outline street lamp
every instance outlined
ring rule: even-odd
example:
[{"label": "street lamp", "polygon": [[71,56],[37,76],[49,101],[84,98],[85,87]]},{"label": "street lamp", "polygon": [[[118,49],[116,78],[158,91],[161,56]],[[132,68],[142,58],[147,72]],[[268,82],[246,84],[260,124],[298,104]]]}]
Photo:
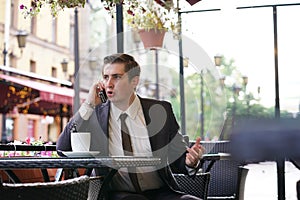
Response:
[{"label": "street lamp", "polygon": [[[21,50],[21,54],[22,53],[22,49],[26,46],[26,41],[27,33],[24,31],[20,30],[18,32],[16,36],[17,36],[18,45]],[[6,127],[6,114],[5,111],[2,115],[2,130],[1,141],[2,143],[6,143],[7,142]],[[6,68],[7,62],[6,62],[8,51],[6,48],[6,42],[8,42],[9,41],[4,41],[4,48],[2,54],[3,52],[3,64]]]},{"label": "street lamp", "polygon": [[77,6],[74,10],[74,50],[74,84],[73,88],[74,90],[73,109],[73,114],[75,114],[79,108],[80,106],[80,85],[79,66],[79,57],[80,59],[79,50],[79,30],[78,15],[78,11]]},{"label": "street lamp", "polygon": [[222,62],[223,56],[219,54],[218,54],[214,56],[215,65],[217,66],[221,66]]},{"label": "street lamp", "polygon": [[64,58],[61,63],[62,69],[65,75],[66,76],[68,69],[68,61]]},{"label": "street lamp", "polygon": [[160,98],[159,85],[159,74],[158,69],[159,71],[158,64],[158,49],[156,48],[154,49],[155,53],[155,68],[156,84],[156,94],[155,92],[156,99],[159,99]]},{"label": "street lamp", "polygon": [[232,89],[233,91],[233,97],[234,99],[232,113],[232,128],[234,127],[235,121],[236,113],[237,99],[241,90],[241,87],[238,86],[234,84]]},{"label": "street lamp", "polygon": [[246,99],[247,109],[247,115],[249,118],[250,110],[250,96],[247,90],[248,78],[247,76],[244,76],[242,77],[243,81],[243,89],[245,94],[244,94]]},{"label": "street lamp", "polygon": [[17,36],[18,43],[19,49],[20,47],[22,51],[22,48],[25,48],[26,44],[26,37],[28,36],[27,32],[23,30],[19,30],[16,36]]},{"label": "street lamp", "polygon": [[225,86],[225,81],[226,77],[224,76],[223,76],[218,80],[220,80],[220,84],[223,89]]},{"label": "street lamp", "polygon": [[201,131],[200,135],[201,134],[200,136],[203,140],[204,136],[204,91],[203,74],[204,76],[203,72],[203,68],[201,71],[200,78],[201,84],[200,82],[201,86],[200,92],[201,104]]},{"label": "street lamp", "polygon": [[248,76],[244,76],[242,77],[243,81],[243,85],[246,92],[246,88],[248,83]]},{"label": "street lamp", "polygon": [[188,67],[189,63],[189,58],[188,57],[184,57],[183,60],[183,67],[186,68]]},{"label": "street lamp", "polygon": [[[19,30],[17,34],[16,35],[18,43],[18,47],[21,49],[21,53],[22,53],[22,49],[25,48],[26,44],[26,39],[27,35],[28,35],[26,31],[22,30]],[[6,48],[6,42],[4,42],[4,48],[2,54],[3,52],[3,65],[6,66],[7,64],[6,60],[7,58],[8,50]]]},{"label": "street lamp", "polygon": [[[204,138],[204,115],[205,117],[204,112],[204,80],[203,78],[204,74],[204,70],[202,69],[200,73],[200,108],[201,112],[200,117],[200,125],[201,123],[200,136],[202,138]],[[184,57],[183,60],[183,67],[186,68],[189,66],[189,59],[188,57]]]},{"label": "street lamp", "polygon": [[[178,41],[179,53],[179,77],[180,97],[180,103],[181,123],[181,132],[184,134],[186,134],[186,126],[185,107],[185,101],[184,82],[184,77],[183,58],[183,41],[181,36],[182,34],[182,27],[180,22],[178,27],[179,33],[178,32],[179,37]],[[181,22],[182,16],[182,14],[196,13],[200,12],[215,11],[219,11],[222,9],[208,9],[210,10],[204,9],[206,10],[201,10],[183,11],[179,11],[178,14],[178,21]],[[177,8],[180,8],[179,3],[179,1],[177,1]]]}]

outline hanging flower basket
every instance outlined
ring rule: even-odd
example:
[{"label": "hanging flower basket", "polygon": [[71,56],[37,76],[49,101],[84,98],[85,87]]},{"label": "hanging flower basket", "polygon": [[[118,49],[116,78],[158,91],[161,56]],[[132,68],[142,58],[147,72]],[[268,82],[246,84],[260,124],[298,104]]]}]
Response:
[{"label": "hanging flower basket", "polygon": [[149,49],[161,48],[163,45],[164,38],[165,34],[165,30],[158,30],[154,29],[146,30],[142,29],[144,30],[139,30],[139,34],[142,42],[143,42],[144,48],[151,48]]}]

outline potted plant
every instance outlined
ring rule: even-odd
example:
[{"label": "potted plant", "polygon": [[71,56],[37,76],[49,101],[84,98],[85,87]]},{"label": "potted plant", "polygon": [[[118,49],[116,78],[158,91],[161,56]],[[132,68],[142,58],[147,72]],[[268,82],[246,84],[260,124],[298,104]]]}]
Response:
[{"label": "potted plant", "polygon": [[[114,17],[117,4],[122,4],[124,9],[124,17],[126,22],[130,26],[135,30],[139,32],[142,40],[143,41],[145,33],[148,36],[154,34],[154,36],[150,36],[151,39],[155,38],[159,43],[153,44],[155,45],[151,47],[161,47],[162,45],[163,38],[166,31],[172,31],[176,37],[177,36],[178,30],[177,22],[178,16],[177,18],[178,9],[174,5],[173,0],[101,0],[104,5],[104,8]],[[31,6],[27,6],[23,4],[19,6],[23,13],[24,17],[31,16],[35,16],[39,13],[41,8],[46,5],[50,7],[52,16],[57,16],[58,12],[66,8],[80,7],[84,7],[85,4],[85,0],[36,0],[31,2]],[[152,45],[144,43],[144,47],[148,47]]]},{"label": "potted plant", "polygon": [[30,1],[31,3],[31,5],[29,6],[22,4],[21,3],[20,8],[23,12],[23,14],[25,18],[28,16],[33,17],[40,13],[40,9],[44,6],[47,5],[49,6],[51,10],[51,14],[55,17],[57,16],[58,12],[64,9],[65,8],[84,7],[86,0],[33,0],[35,1]]},{"label": "potted plant", "polygon": [[[104,7],[114,18],[116,5],[122,3],[124,12],[124,17],[127,24],[140,34],[141,40],[143,41],[145,48],[160,47],[162,46],[164,36],[166,31],[172,31],[176,37],[177,33],[177,13],[178,9],[174,5],[172,0],[163,1],[159,0],[101,0],[105,4]],[[149,38],[151,40],[145,40]]]}]

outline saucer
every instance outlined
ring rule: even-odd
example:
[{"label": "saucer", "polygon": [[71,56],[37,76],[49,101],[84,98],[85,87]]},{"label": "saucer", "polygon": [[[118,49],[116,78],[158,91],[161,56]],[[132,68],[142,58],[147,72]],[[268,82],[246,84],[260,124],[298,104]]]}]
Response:
[{"label": "saucer", "polygon": [[94,157],[100,154],[100,151],[96,151],[80,152],[66,151],[62,151],[62,153],[68,157]]}]

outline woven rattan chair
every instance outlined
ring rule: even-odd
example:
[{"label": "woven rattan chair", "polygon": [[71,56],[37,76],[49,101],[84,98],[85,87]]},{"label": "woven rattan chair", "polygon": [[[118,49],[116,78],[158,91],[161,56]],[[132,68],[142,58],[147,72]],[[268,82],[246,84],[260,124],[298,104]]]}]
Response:
[{"label": "woven rattan chair", "polygon": [[17,183],[19,184],[3,183],[0,187],[0,193],[1,199],[18,200],[87,200],[88,196],[89,183],[90,179],[87,175],[75,178],[61,181],[57,182],[27,183]]},{"label": "woven rattan chair", "polygon": [[[227,199],[242,200],[244,196],[244,188],[246,177],[248,172],[247,168],[241,167],[245,164],[232,160],[221,160],[215,162],[213,166],[209,171],[211,173],[211,177],[208,192],[208,199],[215,199],[213,200],[220,199],[218,200]],[[230,153],[230,141],[201,141],[201,143],[205,148],[207,153]],[[204,162],[203,169],[205,171],[209,164],[208,162]]]},{"label": "woven rattan chair", "polygon": [[196,176],[192,177],[182,174],[174,174],[174,176],[181,190],[187,194],[190,194],[198,197],[204,200],[206,200],[207,199],[209,182],[210,178],[210,173],[208,172],[206,173],[198,173]]},{"label": "woven rattan chair", "polygon": [[[207,200],[209,182],[210,180],[210,174],[209,172],[205,173],[201,173],[199,172],[194,176],[187,176],[189,175],[175,173],[173,174],[178,184],[181,191],[187,193],[185,194],[190,194],[202,198],[200,199]],[[186,135],[184,135],[184,139],[186,143],[190,146],[189,139],[190,138]]]},{"label": "woven rattan chair", "polygon": [[101,187],[103,183],[104,177],[100,176],[95,176],[97,177],[90,177],[90,181],[88,195],[88,200],[103,200],[104,198],[104,194],[101,194],[100,191]]}]

